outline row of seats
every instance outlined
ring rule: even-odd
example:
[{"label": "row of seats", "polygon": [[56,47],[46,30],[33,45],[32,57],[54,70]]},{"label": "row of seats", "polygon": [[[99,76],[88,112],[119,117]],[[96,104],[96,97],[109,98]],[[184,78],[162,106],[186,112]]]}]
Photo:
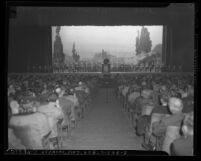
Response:
[{"label": "row of seats", "polygon": [[143,75],[131,76],[119,76],[118,81],[116,88],[116,94],[122,101],[123,110],[127,115],[129,119],[130,123],[130,127],[134,129],[135,134],[142,138],[142,147],[146,150],[151,150],[164,151],[171,155],[193,155],[193,145],[194,103],[194,91],[193,76],[190,74],[161,74],[147,75]]},{"label": "row of seats", "polygon": [[63,144],[64,135],[70,136],[72,134],[72,130],[77,127],[78,122],[84,117],[85,111],[90,104],[93,96],[93,94],[96,89],[97,76],[85,75],[69,75],[49,74],[45,75],[27,74],[13,74],[8,76],[8,143],[9,148],[16,149],[63,149]]}]

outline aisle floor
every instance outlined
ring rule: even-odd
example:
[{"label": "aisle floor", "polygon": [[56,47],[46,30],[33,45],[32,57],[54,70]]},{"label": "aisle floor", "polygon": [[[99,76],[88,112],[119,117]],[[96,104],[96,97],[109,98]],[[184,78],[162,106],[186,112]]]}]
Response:
[{"label": "aisle floor", "polygon": [[115,97],[114,90],[104,88],[100,88],[97,92],[90,106],[87,110],[83,119],[79,122],[77,127],[72,132],[72,136],[64,138],[63,149],[68,150],[142,150],[141,143],[141,139],[137,136],[135,134],[134,130],[129,127],[129,122],[125,114],[122,110],[122,107],[119,100]]}]

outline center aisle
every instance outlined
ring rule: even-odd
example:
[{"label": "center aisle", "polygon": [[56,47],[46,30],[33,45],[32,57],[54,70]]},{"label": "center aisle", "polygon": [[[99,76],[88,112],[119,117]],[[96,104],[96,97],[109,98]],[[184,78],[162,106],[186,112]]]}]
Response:
[{"label": "center aisle", "polygon": [[114,91],[111,89],[108,90],[109,102],[107,102],[107,90],[102,88],[97,92],[91,105],[86,111],[85,118],[80,121],[77,128],[73,130],[71,137],[65,139],[63,145],[63,149],[68,150],[142,150],[141,143],[140,139],[135,134],[133,130],[129,128],[129,124],[128,120],[125,115],[122,111],[121,103],[115,98]]}]

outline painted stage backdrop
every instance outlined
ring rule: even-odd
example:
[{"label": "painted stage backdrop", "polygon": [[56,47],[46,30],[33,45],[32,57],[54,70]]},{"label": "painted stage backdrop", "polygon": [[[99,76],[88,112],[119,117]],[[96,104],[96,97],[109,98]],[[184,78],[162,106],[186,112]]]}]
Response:
[{"label": "painted stage backdrop", "polygon": [[111,71],[119,71],[124,67],[123,71],[133,68],[138,67],[152,67],[161,66],[164,64],[164,60],[162,60],[163,34],[163,26],[52,26],[52,43],[53,71],[56,72],[60,71],[67,72],[71,71],[94,72],[100,72],[102,67],[103,61],[107,57],[110,61],[111,67]]}]

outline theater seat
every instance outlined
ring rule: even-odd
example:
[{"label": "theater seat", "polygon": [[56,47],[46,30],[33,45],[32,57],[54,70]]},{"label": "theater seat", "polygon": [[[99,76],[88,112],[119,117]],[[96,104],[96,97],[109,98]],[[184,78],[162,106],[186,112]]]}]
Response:
[{"label": "theater seat", "polygon": [[146,127],[149,125],[151,117],[146,115],[142,116],[139,118],[139,119],[137,123],[136,130],[137,135],[141,136],[141,135],[145,134],[146,130]]}]

